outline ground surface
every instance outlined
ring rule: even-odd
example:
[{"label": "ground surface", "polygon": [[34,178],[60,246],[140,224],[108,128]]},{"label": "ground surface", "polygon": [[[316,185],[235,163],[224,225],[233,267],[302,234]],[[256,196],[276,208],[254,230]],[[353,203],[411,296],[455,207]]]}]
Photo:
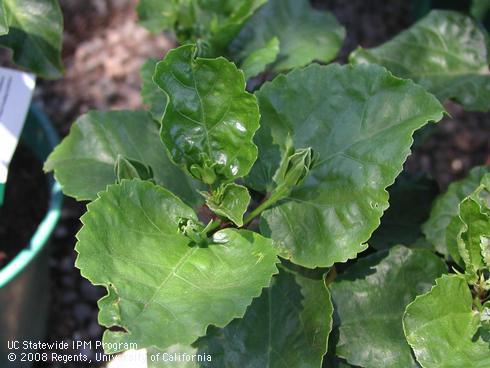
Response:
[{"label": "ground surface", "polygon": [[[166,38],[152,36],[135,23],[134,0],[61,0],[65,18],[66,32],[64,40],[64,62],[66,69],[65,79],[53,82],[40,82],[35,101],[41,104],[54,123],[62,136],[66,135],[72,122],[76,117],[90,109],[132,109],[140,106],[138,69],[146,58],[152,56],[162,56],[173,43]],[[84,210],[84,205],[66,198],[60,223],[53,236],[51,267],[53,295],[50,318],[49,337],[50,341],[73,340],[100,340],[102,329],[98,326],[96,301],[104,292],[90,285],[74,267],[74,254],[75,234],[80,226],[78,219]],[[490,161],[489,114],[464,113],[457,105],[448,105],[453,118],[445,118],[430,138],[408,159],[407,168],[412,171],[425,171],[434,176],[444,189],[451,180],[463,177],[472,166]],[[409,25],[412,19],[409,2],[401,0],[387,2],[379,0],[354,0],[348,1],[317,1],[322,6],[332,10],[348,31],[348,36],[339,58],[340,63],[359,44],[366,47],[376,46]],[[65,367],[70,366],[53,363],[42,367]]]}]

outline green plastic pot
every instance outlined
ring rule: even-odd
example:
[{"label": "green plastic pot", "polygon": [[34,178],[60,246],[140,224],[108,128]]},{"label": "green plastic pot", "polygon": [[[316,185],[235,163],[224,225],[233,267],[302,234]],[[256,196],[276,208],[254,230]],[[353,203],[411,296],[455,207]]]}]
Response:
[{"label": "green plastic pot", "polygon": [[[22,350],[8,350],[8,342],[15,341],[42,341],[45,336],[47,324],[49,297],[48,241],[59,219],[62,200],[62,194],[59,186],[55,181],[52,175],[45,175],[50,192],[48,211],[32,237],[28,246],[5,266],[0,271],[0,368],[28,367],[32,364],[20,361]],[[44,162],[48,155],[58,143],[59,139],[53,126],[46,116],[38,109],[31,107],[20,140],[29,147],[40,161]],[[16,354],[16,359],[13,363],[7,358],[10,353]]]}]

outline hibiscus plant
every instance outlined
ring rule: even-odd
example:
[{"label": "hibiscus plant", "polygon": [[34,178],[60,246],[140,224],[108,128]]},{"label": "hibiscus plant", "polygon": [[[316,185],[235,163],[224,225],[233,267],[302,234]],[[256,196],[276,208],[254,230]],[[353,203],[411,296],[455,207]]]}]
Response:
[{"label": "hibiscus plant", "polygon": [[[154,358],[167,351],[206,355],[210,359],[186,361],[186,367],[409,367],[490,367],[490,305],[488,300],[490,256],[490,167],[473,168],[467,179],[454,183],[430,206],[434,194],[426,180],[400,176],[416,130],[441,120],[445,112],[442,102],[451,98],[469,110],[489,110],[490,90],[486,33],[468,15],[436,10],[390,41],[374,49],[357,49],[351,54],[349,65],[328,64],[338,52],[346,32],[330,13],[312,8],[307,0],[168,1],[142,0],[138,8],[141,22],[154,32],[172,32],[181,46],[169,51],[162,60],[149,60],[142,68],[144,111],[89,112],[76,120],[69,134],[46,161],[45,170],[53,170],[65,194],[89,203],[78,234],[76,267],[95,285],[104,286],[108,293],[99,301],[99,323],[107,328],[103,338],[112,353],[134,342]],[[149,358],[149,364],[163,367],[170,363]]]}]

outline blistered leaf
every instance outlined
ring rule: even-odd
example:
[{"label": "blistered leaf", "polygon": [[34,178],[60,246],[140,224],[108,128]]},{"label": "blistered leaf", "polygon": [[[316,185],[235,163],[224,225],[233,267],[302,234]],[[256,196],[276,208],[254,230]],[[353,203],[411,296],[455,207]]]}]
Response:
[{"label": "blistered leaf", "polygon": [[[441,120],[443,109],[437,99],[410,81],[395,78],[383,68],[373,65],[367,66],[312,65],[304,69],[295,70],[286,75],[279,76],[270,83],[265,84],[257,94],[262,116],[260,125],[271,131],[270,140],[262,139],[265,144],[258,147],[260,155],[269,152],[271,146],[278,145],[283,154],[287,151],[290,139],[295,148],[311,147],[315,153],[315,162],[304,182],[282,203],[263,213],[261,227],[265,234],[270,233],[282,256],[306,267],[327,266],[352,258],[367,247],[365,243],[378,226],[382,213],[388,206],[388,196],[385,188],[393,183],[410,151],[413,132],[430,121]],[[256,172],[271,172],[269,168],[255,167]],[[258,166],[266,160],[259,158]]]},{"label": "blistered leaf", "polygon": [[0,35],[0,45],[12,49],[15,63],[30,70],[36,74],[46,78],[58,78],[62,76],[63,68],[61,61],[61,53],[63,26],[62,14],[57,0],[2,0],[2,7],[0,7]]},{"label": "blistered leaf", "polygon": [[421,226],[429,217],[432,202],[438,193],[437,183],[423,176],[409,176],[402,173],[391,187],[388,188],[390,206],[381,218],[381,224],[374,232],[369,240],[369,245],[377,249],[385,249],[397,244],[413,245],[418,240],[423,237]]},{"label": "blistered leaf", "polygon": [[243,73],[236,68],[234,64],[223,58],[205,59],[194,57],[195,47],[190,44],[173,50],[157,65],[154,80],[168,95],[168,102],[162,122],[161,137],[174,161],[198,179],[208,184],[224,181],[231,181],[247,174],[257,157],[257,149],[252,140],[255,132],[259,126],[259,111],[255,96],[245,91],[245,82]]},{"label": "blistered leaf", "polygon": [[143,103],[148,107],[149,111],[157,121],[161,121],[164,113],[167,102],[167,96],[158,86],[153,80],[153,76],[158,60],[150,58],[141,66],[140,74],[142,82],[141,89],[141,95]]},{"label": "blistered leaf", "polygon": [[183,198],[190,204],[196,204],[202,199],[194,189],[196,182],[186,175],[168,159],[167,153],[159,138],[158,127],[148,113],[140,111],[113,111],[109,112],[90,112],[82,116],[72,125],[69,135],[53,151],[46,162],[44,169],[48,171],[53,171],[57,180],[61,185],[64,193],[79,200],[95,200],[97,192],[105,190],[106,186],[115,182],[116,178],[114,168],[118,155],[137,160],[153,169],[155,181]]},{"label": "blistered leaf", "polygon": [[229,183],[220,188],[216,192],[211,195],[206,195],[206,205],[214,212],[229,219],[238,226],[243,226],[243,216],[247,209],[251,198],[247,188],[241,185],[233,183]]},{"label": "blistered leaf", "polygon": [[263,48],[271,38],[275,37],[279,38],[280,50],[278,60],[273,66],[274,70],[281,71],[290,69],[308,64],[313,61],[328,62],[335,58],[342,44],[345,34],[345,30],[330,12],[312,9],[309,0],[269,0],[246,24],[230,47],[231,53],[236,60],[242,60],[256,50]]},{"label": "blistered leaf", "polygon": [[219,56],[224,54],[227,46],[239,32],[243,25],[257,9],[263,5],[267,0],[222,0],[200,1],[176,0],[141,0],[137,9],[141,23],[153,32],[168,30],[174,31],[180,43],[201,43],[209,49],[205,50],[206,56]]},{"label": "blistered leaf", "polygon": [[490,347],[489,342],[482,339],[479,333],[480,313],[472,309],[472,294],[463,277],[456,275],[445,275],[436,280],[436,285],[427,293],[416,298],[412,303],[408,305],[403,320],[403,324],[406,337],[414,352],[418,362],[425,368],[485,368],[490,366]]},{"label": "blistered leaf", "polygon": [[109,328],[115,326],[123,327],[124,331],[105,330],[103,341],[108,343],[125,342],[137,343],[139,348],[154,346],[160,350],[176,344],[189,345],[200,336],[204,335],[209,324],[224,328],[233,318],[241,317],[254,297],[260,295],[262,287],[268,286],[271,276],[277,272],[276,266],[277,258],[270,240],[250,231],[230,229],[218,231],[207,246],[197,246],[179,230],[182,218],[198,221],[194,212],[170,192],[149,182],[137,180],[124,181],[119,185],[112,185],[88,206],[88,211],[81,219],[83,226],[77,235],[78,241],[76,247],[78,254],[76,265],[84,276],[95,285],[101,285],[107,288],[108,294],[99,301],[99,324]]},{"label": "blistered leaf", "polygon": [[372,49],[365,49],[359,48],[350,55],[350,61],[356,63],[375,63],[385,66],[396,75],[405,78],[410,78],[434,94],[442,101],[452,99],[463,105],[467,109],[473,111],[486,111],[490,109],[490,77],[488,65],[487,37],[474,20],[458,12],[435,10],[411,27],[383,45]]},{"label": "blistered leaf", "polygon": [[338,316],[339,338],[336,351],[337,355],[344,358],[351,364],[369,368],[406,368],[418,366],[412,356],[410,347],[406,342],[402,326],[402,319],[406,306],[418,295],[429,290],[435,279],[447,271],[444,262],[430,251],[396,246],[386,252],[375,254],[360,260],[338,278],[330,287],[336,312]]},{"label": "blistered leaf", "polygon": [[253,77],[261,73],[266,70],[267,66],[275,61],[279,53],[279,40],[277,37],[273,37],[262,47],[258,49],[251,51],[240,63],[240,67],[243,71],[246,79]]},{"label": "blistered leaf", "polygon": [[428,240],[435,246],[438,252],[447,256],[449,254],[446,242],[446,230],[453,217],[457,215],[458,209],[458,204],[478,187],[482,178],[485,174],[490,172],[490,165],[473,168],[465,179],[450,184],[446,192],[438,197],[435,201],[432,208],[429,219],[422,227],[423,232]]},{"label": "blistered leaf", "polygon": [[312,280],[282,269],[278,276],[274,277],[271,286],[263,291],[260,298],[255,299],[243,318],[235,320],[223,329],[209,328],[207,336],[197,340],[198,353],[211,355],[213,361],[199,365],[203,367],[215,368],[224,367],[262,368],[309,367],[320,367],[323,356],[326,352],[328,337],[332,324],[332,306],[329,293],[322,280]]}]

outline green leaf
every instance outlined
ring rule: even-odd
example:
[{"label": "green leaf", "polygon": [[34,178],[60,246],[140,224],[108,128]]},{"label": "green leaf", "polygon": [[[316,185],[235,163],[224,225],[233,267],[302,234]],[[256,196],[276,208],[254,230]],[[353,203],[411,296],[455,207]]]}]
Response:
[{"label": "green leaf", "polygon": [[154,176],[153,171],[151,167],[140,162],[139,161],[127,158],[121,155],[118,155],[115,165],[114,171],[115,169],[116,182],[119,183],[124,179],[132,179],[137,178],[137,179],[153,181]]},{"label": "green leaf", "polygon": [[458,205],[463,199],[474,191],[479,185],[482,178],[485,174],[490,172],[490,165],[473,168],[465,179],[455,182],[450,184],[446,192],[438,197],[434,203],[428,221],[423,224],[422,230],[426,237],[435,247],[438,252],[447,256],[449,254],[446,241],[446,230],[452,219],[458,212]]},{"label": "green leaf", "polygon": [[306,65],[313,61],[329,62],[335,58],[342,45],[345,34],[345,30],[330,12],[316,10],[312,8],[308,0],[269,0],[245,25],[230,47],[231,54],[235,60],[242,60],[256,50],[263,48],[271,38],[275,37],[279,38],[280,50],[279,58],[272,68],[277,71],[282,71]]},{"label": "green leaf", "polygon": [[229,183],[219,188],[218,191],[210,195],[206,194],[206,205],[214,212],[229,219],[239,227],[243,226],[243,216],[247,209],[251,199],[248,189],[244,186],[233,183]]},{"label": "green leaf", "polygon": [[460,210],[459,217],[461,220],[461,226],[457,234],[456,240],[459,253],[465,264],[466,273],[477,278],[477,271],[485,269],[486,265],[483,258],[483,249],[486,239],[490,239],[490,217],[482,212],[479,204],[470,197],[462,201],[460,205]]},{"label": "green leaf", "polygon": [[235,320],[223,329],[209,328],[207,336],[197,340],[198,353],[211,355],[213,361],[199,365],[202,367],[235,367],[252,368],[259,367],[263,368],[282,367],[320,367],[323,357],[327,349],[328,336],[332,326],[332,314],[333,310],[329,293],[322,280],[314,280],[280,269],[280,274],[273,278],[272,284],[269,288],[264,289],[260,298],[255,299],[243,318]]},{"label": "green leaf", "polygon": [[249,172],[257,157],[257,149],[252,140],[255,132],[259,126],[259,111],[255,96],[245,91],[245,82],[243,73],[236,68],[234,64],[223,58],[212,59],[194,58],[195,46],[187,45],[170,51],[163,61],[157,64],[154,80],[168,95],[168,102],[162,122],[161,139],[169,150],[173,160],[198,179],[208,184],[230,181],[243,176]]},{"label": "green leaf", "polygon": [[418,366],[412,356],[410,347],[406,342],[402,326],[402,319],[406,306],[418,295],[429,290],[434,280],[447,271],[444,262],[431,251],[419,249],[410,249],[399,245],[390,249],[389,253],[384,252],[372,255],[360,260],[339,277],[330,287],[335,308],[339,321],[339,341],[337,345],[336,354],[352,364],[368,368],[406,368]]},{"label": "green leaf", "polygon": [[247,177],[245,177],[245,182],[247,186],[257,191],[264,193],[271,192],[274,188],[275,184],[273,178],[281,162],[281,153],[279,147],[272,143],[272,135],[270,127],[261,123],[260,127],[254,136],[254,144],[261,149],[256,161]]},{"label": "green leaf", "polygon": [[90,112],[80,117],[72,126],[69,134],[55,149],[48,158],[44,166],[45,171],[53,171],[57,180],[61,185],[64,193],[79,200],[94,200],[98,192],[105,190],[106,186],[115,182],[116,178],[114,168],[118,155],[137,160],[153,169],[156,183],[162,185],[183,198],[190,204],[198,204],[201,200],[199,194],[195,191],[196,183],[189,177],[182,173],[180,169],[170,162],[165,149],[160,140],[157,125],[148,113],[140,111],[113,111],[109,112]]},{"label": "green leaf", "polygon": [[[284,156],[290,140],[295,148],[311,147],[315,153],[315,162],[303,184],[298,188],[282,203],[263,213],[261,227],[264,234],[270,233],[282,256],[306,267],[327,266],[352,258],[368,247],[365,243],[378,226],[382,213],[388,206],[388,195],[385,188],[393,183],[410,151],[413,132],[430,121],[441,120],[443,109],[438,100],[410,81],[398,79],[379,66],[342,66],[334,64],[327,66],[314,65],[276,77],[271,83],[265,84],[257,94],[262,115],[261,126],[270,129],[271,136],[265,146],[259,145],[260,155],[269,153],[270,146],[278,145]],[[272,170],[257,167],[256,172]],[[264,162],[264,158],[259,158],[258,166]]]},{"label": "green leaf", "polygon": [[140,0],[136,8],[140,24],[142,25],[152,32],[157,33],[172,28],[176,21],[177,21],[179,8],[179,0]]},{"label": "green leaf", "polygon": [[419,239],[423,237],[421,226],[429,217],[432,202],[438,193],[437,183],[424,176],[409,176],[402,173],[396,180],[392,186],[388,188],[390,206],[381,219],[381,224],[374,232],[369,240],[369,245],[377,249],[385,249],[397,244],[403,244],[412,245]]},{"label": "green leaf", "polygon": [[205,47],[206,56],[217,56],[224,55],[228,45],[238,33],[244,24],[258,8],[262,6],[267,0],[213,0],[199,1],[177,0],[141,0],[137,9],[141,23],[154,33],[165,30],[173,30],[176,34],[179,43],[202,43]]},{"label": "green leaf", "polygon": [[470,10],[470,14],[476,19],[481,21],[485,18],[487,14],[490,9],[490,1],[488,0],[472,0]]},{"label": "green leaf", "polygon": [[385,66],[396,75],[403,78],[410,78],[434,94],[442,101],[452,99],[461,104],[466,109],[472,111],[486,111],[490,109],[490,76],[488,66],[487,38],[483,30],[476,24],[474,20],[458,12],[435,10],[411,27],[383,45],[369,50],[359,48],[351,54],[349,60],[354,63],[375,63]]},{"label": "green leaf", "polygon": [[3,35],[8,33],[9,29],[9,25],[8,20],[7,11],[5,7],[5,3],[2,1],[0,4],[0,35]]},{"label": "green leaf", "polygon": [[61,53],[63,26],[62,14],[57,0],[2,0],[3,6],[3,17],[3,30],[0,34],[6,31],[5,26],[9,26],[8,33],[0,36],[0,45],[12,49],[15,63],[30,70],[36,74],[46,78],[58,78],[62,76],[63,68],[61,61]]},{"label": "green leaf", "polygon": [[266,70],[267,66],[275,61],[279,53],[279,40],[277,37],[273,37],[262,47],[250,52],[250,54],[246,56],[240,64],[240,67],[243,71],[246,79],[253,77],[261,73]]},{"label": "green leaf", "polygon": [[465,266],[465,272],[468,277],[468,281],[472,283],[478,281],[479,276],[478,272],[487,268],[488,246],[488,242],[490,238],[490,213],[488,213],[488,206],[485,200],[485,196],[479,197],[483,193],[488,193],[484,180],[490,178],[490,174],[486,174],[482,180],[483,184],[478,187],[472,194],[462,200],[458,207],[457,215],[451,221],[446,232],[446,239],[449,252],[453,259],[459,264]]},{"label": "green leaf", "polygon": [[153,80],[153,76],[158,60],[156,59],[150,58],[142,66],[140,71],[141,81],[142,79],[141,94],[143,103],[147,106],[154,119],[160,122],[164,114],[167,103],[167,96],[158,86]]},{"label": "green leaf", "polygon": [[478,333],[480,321],[480,316],[478,312],[472,309],[472,294],[465,281],[461,276],[453,275],[445,275],[436,280],[436,284],[431,291],[416,298],[412,303],[408,305],[403,320],[403,324],[406,337],[414,352],[418,362],[425,368],[486,368],[490,366],[490,346],[488,341],[483,341]]},{"label": "green leaf", "polygon": [[76,265],[84,276],[95,285],[104,285],[109,293],[99,301],[99,323],[106,327],[121,326],[126,332],[105,331],[103,341],[107,343],[137,343],[139,348],[154,346],[162,350],[174,344],[188,345],[204,334],[208,325],[225,326],[234,318],[241,317],[254,297],[260,295],[261,289],[269,284],[271,276],[277,272],[276,266],[277,258],[270,241],[256,233],[244,230],[226,229],[216,232],[208,246],[192,246],[193,242],[180,231],[180,224],[183,218],[198,222],[194,212],[170,192],[149,182],[137,180],[125,180],[119,185],[112,185],[87,207],[88,211],[81,219],[83,226],[77,235],[78,241],[76,248],[78,255]]}]

